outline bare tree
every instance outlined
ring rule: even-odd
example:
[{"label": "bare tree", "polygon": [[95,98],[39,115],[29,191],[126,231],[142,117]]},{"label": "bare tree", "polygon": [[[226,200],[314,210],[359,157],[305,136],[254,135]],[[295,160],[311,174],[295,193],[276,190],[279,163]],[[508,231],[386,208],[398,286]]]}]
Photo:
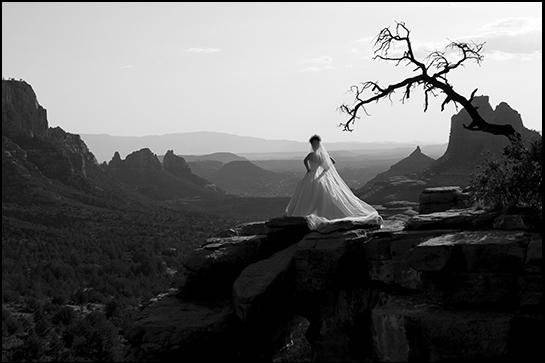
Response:
[{"label": "bare tree", "polygon": [[[346,131],[352,131],[356,120],[360,118],[358,113],[363,112],[367,115],[366,105],[384,98],[390,98],[398,90],[403,90],[402,102],[410,98],[412,89],[418,86],[422,86],[424,93],[424,113],[428,109],[430,95],[436,97],[442,93],[445,97],[441,105],[441,112],[449,102],[453,103],[458,110],[458,104],[465,108],[472,120],[468,125],[463,125],[466,129],[474,131],[481,131],[497,135],[504,135],[512,141],[520,140],[520,136],[511,125],[490,124],[478,113],[478,107],[471,104],[477,89],[472,92],[468,99],[454,90],[447,77],[451,71],[464,66],[468,62],[473,61],[480,64],[483,59],[482,51],[484,43],[451,42],[441,51],[433,51],[422,61],[416,59],[410,37],[410,31],[403,22],[398,22],[393,30],[388,27],[381,30],[374,43],[374,59],[395,62],[396,66],[400,64],[413,67],[416,75],[385,87],[379,85],[378,81],[368,81],[351,87],[350,91],[354,94],[355,99],[352,105],[342,104],[339,109],[348,115],[348,119],[339,125]],[[393,48],[399,45],[403,48],[402,53],[392,54]],[[449,59],[448,52],[457,54],[455,60]]]}]

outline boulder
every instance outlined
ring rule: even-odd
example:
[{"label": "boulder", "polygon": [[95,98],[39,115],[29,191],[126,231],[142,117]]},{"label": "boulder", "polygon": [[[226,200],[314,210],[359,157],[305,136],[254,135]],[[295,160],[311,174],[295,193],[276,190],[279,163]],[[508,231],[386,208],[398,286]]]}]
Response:
[{"label": "boulder", "polygon": [[236,280],[233,285],[233,303],[237,316],[243,321],[247,321],[252,319],[259,320],[267,319],[288,308],[292,299],[291,295],[293,292],[293,273],[292,266],[293,258],[297,245],[293,245],[284,250],[280,251],[268,258],[250,265],[244,269]]},{"label": "boulder", "polygon": [[375,207],[379,207],[379,209],[375,208],[380,214],[384,219],[399,218],[408,218],[418,214],[418,203],[408,201],[399,200],[387,202],[382,205]]},{"label": "boulder", "polygon": [[391,219],[384,220],[383,224],[378,232],[387,233],[391,233],[403,230],[409,217],[401,216],[397,215],[390,218]]},{"label": "boulder", "polygon": [[381,203],[393,201],[402,200],[417,202],[420,194],[429,185],[427,181],[422,179],[415,175],[410,175],[408,176],[395,176],[389,177],[383,180],[373,181],[368,182],[367,184],[356,192],[356,195],[369,203]]},{"label": "boulder", "polygon": [[425,214],[453,209],[468,208],[470,203],[470,198],[468,193],[463,193],[462,188],[457,186],[445,186],[443,187],[439,187],[427,188],[421,193],[419,201],[420,202],[419,211],[421,214]]},{"label": "boulder", "polygon": [[335,220],[319,226],[317,230],[319,233],[326,234],[338,231],[346,231],[356,229],[366,229],[371,230],[380,228],[379,221],[375,220],[371,221],[363,221],[356,219],[342,219],[340,220]]},{"label": "boulder", "polygon": [[432,238],[420,244],[410,252],[409,261],[412,267],[420,271],[432,272],[444,270],[448,268],[453,271],[476,272],[484,271],[491,272],[516,272],[521,271],[527,246],[532,235],[525,233],[512,233],[500,231],[475,231],[473,232],[462,232],[447,234]]},{"label": "boulder", "polygon": [[[258,222],[239,225],[231,230],[224,231],[219,235],[227,237],[215,237],[207,239],[203,245],[190,253],[181,260],[186,272],[181,290],[182,294],[191,294],[204,295],[229,293],[233,282],[244,268],[253,263],[270,256],[274,253],[300,241],[309,231],[305,217],[282,217],[272,219],[266,222]],[[254,232],[261,232],[267,234],[247,235]]]},{"label": "boulder", "polygon": [[491,228],[497,213],[488,211],[472,209],[451,209],[451,210],[426,214],[421,214],[413,217],[408,220],[406,227],[407,230],[456,229],[462,230],[487,229]]},{"label": "boulder", "polygon": [[206,244],[184,257],[182,260],[186,275],[185,285],[181,289],[182,294],[201,295],[207,296],[221,294],[230,292],[232,283],[245,267],[263,257],[263,246],[268,236],[258,235],[252,236],[240,236],[220,238],[209,238]]},{"label": "boulder", "polygon": [[189,361],[225,360],[229,357],[234,358],[235,345],[234,332],[236,332],[236,322],[231,305],[228,300],[211,303],[205,305],[183,301],[173,296],[168,296],[158,302],[147,306],[137,314],[136,319],[126,335],[130,349],[128,361],[170,361],[182,358]]}]

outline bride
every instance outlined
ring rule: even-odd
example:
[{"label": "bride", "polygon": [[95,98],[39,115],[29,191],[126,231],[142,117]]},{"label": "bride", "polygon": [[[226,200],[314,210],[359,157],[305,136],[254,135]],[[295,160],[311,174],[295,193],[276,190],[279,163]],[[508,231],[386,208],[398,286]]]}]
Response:
[{"label": "bride", "polygon": [[285,211],[287,216],[305,216],[311,229],[320,231],[325,229],[334,222],[350,220],[361,223],[379,226],[382,225],[382,219],[375,209],[355,196],[339,175],[334,165],[336,161],[329,156],[318,135],[313,135],[309,141],[313,150],[305,157],[304,162],[307,172],[303,179],[299,182],[293,195]]}]

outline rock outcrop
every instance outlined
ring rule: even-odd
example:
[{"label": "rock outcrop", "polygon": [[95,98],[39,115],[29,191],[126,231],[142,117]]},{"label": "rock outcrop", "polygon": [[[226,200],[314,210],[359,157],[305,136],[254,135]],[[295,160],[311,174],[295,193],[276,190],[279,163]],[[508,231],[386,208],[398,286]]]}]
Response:
[{"label": "rock outcrop", "polygon": [[416,175],[421,172],[425,170],[436,160],[423,153],[418,145],[416,148],[410,155],[391,166],[390,169],[382,173],[378,174],[375,178],[370,181],[371,185],[375,181],[385,180],[391,177]]},{"label": "rock outcrop", "polygon": [[167,200],[183,198],[220,198],[224,193],[204,179],[192,173],[189,166],[182,157],[176,156],[171,149],[165,156],[162,164],[157,156],[148,147],[129,154],[123,161],[117,151],[111,161],[104,167],[105,171],[115,179],[138,193],[152,199],[161,200]]},{"label": "rock outcrop", "polygon": [[[181,292],[165,301],[144,307],[128,336],[132,358],[143,360],[167,359],[181,355],[190,360],[216,354],[213,358],[236,357],[240,361],[419,362],[468,361],[505,361],[544,357],[535,337],[543,335],[542,236],[531,230],[500,230],[494,228],[499,218],[496,213],[464,209],[414,216],[405,223],[387,219],[384,228],[376,229],[342,226],[327,233],[309,232],[299,218],[284,218],[238,226],[207,242],[186,259],[194,261],[190,273],[195,281],[200,281],[200,290],[190,294],[182,285]],[[210,279],[210,271],[217,268],[218,272]]]},{"label": "rock outcrop", "polygon": [[450,186],[448,187],[444,187],[426,188],[421,194],[419,200],[419,211],[421,214],[425,214],[453,209],[469,208],[470,201],[470,197],[469,193],[463,191],[461,187],[455,186]]},{"label": "rock outcrop", "polygon": [[173,150],[168,150],[166,154],[164,155],[163,160],[163,166],[166,170],[175,175],[180,176],[185,176],[191,174],[191,170],[188,164],[184,158],[175,154]]},{"label": "rock outcrop", "polygon": [[[402,200],[407,200],[414,201],[412,197],[415,193],[419,193],[426,184],[418,179],[418,175],[432,165],[435,160],[422,153],[421,149],[418,145],[417,148],[408,156],[390,167],[390,169],[384,172],[379,174],[368,182],[356,192],[361,198],[371,203],[381,203],[385,201]],[[403,191],[401,194],[397,191]]]},{"label": "rock outcrop", "polygon": [[127,155],[124,161],[123,166],[128,169],[138,170],[144,172],[153,171],[157,171],[162,169],[161,163],[155,154],[148,148],[144,148],[134,152]]},{"label": "rock outcrop", "polygon": [[[357,191],[359,197],[371,203],[380,203],[399,200],[417,202],[422,191],[427,188],[454,185],[465,187],[470,183],[471,176],[477,166],[486,158],[492,158],[499,157],[508,143],[507,138],[487,133],[467,130],[462,126],[471,122],[468,113],[463,109],[456,114],[452,116],[449,141],[447,149],[439,159],[431,161],[417,150],[405,159],[392,166],[390,170],[380,174]],[[539,133],[524,127],[520,114],[503,101],[493,109],[489,102],[489,96],[476,96],[472,102],[478,109],[480,114],[488,122],[498,124],[510,124],[521,136],[524,142],[529,143],[540,137]]]},{"label": "rock outcrop", "polygon": [[[509,142],[506,138],[482,132],[475,132],[464,129],[463,124],[468,125],[471,121],[469,114],[463,109],[452,117],[448,147],[444,155],[439,158],[429,169],[429,174],[434,185],[443,184],[447,181],[456,185],[467,185],[472,171],[484,158],[500,155]],[[536,131],[530,130],[524,127],[520,114],[503,101],[493,109],[489,102],[489,96],[476,96],[472,102],[477,107],[480,114],[487,122],[495,124],[511,124],[515,130],[521,134],[523,140],[527,142],[537,139],[540,135]]]},{"label": "rock outcrop", "polygon": [[212,184],[193,174],[183,159],[170,152],[166,154],[165,167],[156,156],[147,148],[129,154],[123,161],[117,152],[108,164],[99,165],[79,135],[68,133],[59,127],[49,128],[45,109],[39,105],[32,87],[24,81],[2,80],[2,133],[3,169],[2,184],[3,200],[26,200],[30,203],[41,198],[58,200],[64,197],[98,205],[147,204],[149,199],[162,200],[185,198],[219,199],[225,194]]},{"label": "rock outcrop", "polygon": [[100,169],[93,155],[78,135],[67,133],[59,127],[49,128],[45,109],[39,105],[32,87],[24,81],[2,80],[2,128],[3,140],[2,144],[3,158],[3,200],[15,199],[20,200],[37,198],[58,199],[62,196],[98,203],[97,198],[119,200],[120,188],[109,180]]},{"label": "rock outcrop", "polygon": [[38,103],[37,98],[31,86],[27,83],[23,81],[7,80],[2,80],[2,135],[13,139],[18,136],[35,137],[45,137],[48,131],[47,111]]},{"label": "rock outcrop", "polygon": [[362,187],[357,193],[358,197],[371,203],[377,203],[397,201],[401,201],[418,202],[418,198],[422,191],[428,186],[428,182],[419,178],[403,176],[396,176]]},{"label": "rock outcrop", "polygon": [[204,186],[205,185],[210,184],[210,182],[203,178],[193,173],[189,165],[183,157],[174,154],[173,150],[169,150],[164,156],[162,161],[164,170],[180,178],[184,178],[193,181],[195,184]]},{"label": "rock outcrop", "polygon": [[291,217],[293,218],[277,218],[269,221],[240,225],[221,234],[225,237],[215,237],[207,239],[202,246],[183,258],[182,262],[185,273],[184,284],[181,289],[181,294],[199,297],[207,297],[211,294],[217,294],[221,291],[229,293],[234,280],[245,267],[297,242],[309,231],[305,218]]},{"label": "rock outcrop", "polygon": [[[216,301],[205,304],[198,304],[190,302],[184,303],[174,296],[166,296],[148,308],[143,310],[127,338],[132,342],[142,342],[129,352],[128,361],[171,361],[175,358],[182,358],[191,361],[198,357],[199,361],[230,360],[235,359],[236,355],[229,354],[237,344],[236,337],[238,332],[235,318],[229,301]],[[176,352],[176,357],[171,353]]]}]

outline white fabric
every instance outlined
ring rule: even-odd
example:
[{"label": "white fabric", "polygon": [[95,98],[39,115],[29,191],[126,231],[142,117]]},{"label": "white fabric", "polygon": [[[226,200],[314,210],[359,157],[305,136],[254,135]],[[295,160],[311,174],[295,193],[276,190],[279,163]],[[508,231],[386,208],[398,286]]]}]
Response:
[{"label": "white fabric", "polygon": [[317,150],[311,153],[309,161],[310,170],[297,185],[295,192],[285,210],[287,216],[305,216],[311,230],[327,229],[327,226],[339,221],[352,220],[362,223],[368,223],[372,225],[382,225],[382,219],[378,213],[373,207],[356,197],[339,175],[325,148],[322,144]]}]

